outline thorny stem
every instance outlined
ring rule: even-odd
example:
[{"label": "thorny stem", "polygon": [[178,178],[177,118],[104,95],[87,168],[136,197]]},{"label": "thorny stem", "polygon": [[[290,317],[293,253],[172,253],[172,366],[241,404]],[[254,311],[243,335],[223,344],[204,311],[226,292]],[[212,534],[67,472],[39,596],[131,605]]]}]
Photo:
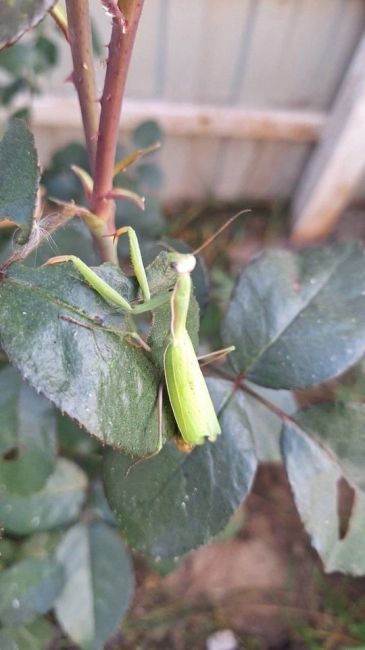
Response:
[{"label": "thorny stem", "polygon": [[98,136],[94,182],[94,189],[91,210],[106,222],[107,231],[111,233],[114,229],[114,201],[105,197],[112,188],[113,174],[119,127],[120,114],[129,64],[139,20],[143,6],[144,0],[119,0],[118,7],[126,19],[126,23],[113,17],[112,30],[103,92],[101,100],[101,111]]},{"label": "thorny stem", "polygon": [[114,242],[112,235],[115,230],[114,214],[112,212],[109,220],[101,223],[102,224],[97,231],[93,231],[94,239],[95,239],[100,257],[103,262],[111,262],[117,265],[119,264],[117,252],[117,246]]},{"label": "thorny stem", "polygon": [[114,166],[118,135],[121,109],[128,69],[136,33],[144,0],[101,0],[112,17],[112,30],[103,91],[101,101],[101,111],[99,120],[96,100],[95,79],[92,51],[89,0],[66,0],[68,23],[68,31],[74,66],[73,79],[79,98],[87,148],[94,182],[93,194],[90,203],[90,210],[100,218],[100,225],[92,231],[102,260],[118,263],[116,248],[110,235],[115,231],[115,205],[113,199],[106,195],[112,190]]},{"label": "thorny stem", "polygon": [[87,0],[66,0],[66,5],[68,21],[68,35],[70,43],[73,61],[73,71],[72,78],[77,91],[80,105],[90,166],[92,173],[94,172],[97,146],[98,122],[98,115],[96,99],[96,92],[94,68],[92,49],[89,3]]}]

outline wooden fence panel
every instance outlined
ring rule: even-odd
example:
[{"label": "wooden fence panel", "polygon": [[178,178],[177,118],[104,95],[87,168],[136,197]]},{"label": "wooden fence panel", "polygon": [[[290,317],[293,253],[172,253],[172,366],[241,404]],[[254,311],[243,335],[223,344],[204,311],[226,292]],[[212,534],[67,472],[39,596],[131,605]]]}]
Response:
[{"label": "wooden fence panel", "polygon": [[[232,113],[224,122],[225,128],[218,129],[216,138],[203,116],[199,136],[199,118],[190,117],[196,107],[197,117],[204,112],[205,106],[269,111],[279,125],[281,110],[296,111],[329,110],[365,27],[365,0],[146,0],[127,85],[127,97],[136,101],[137,114],[146,114],[152,101],[160,101],[165,122],[170,126],[161,157],[166,176],[165,197],[201,197],[213,192],[216,196],[234,199],[238,197],[287,198],[292,194],[299,180],[312,146],[299,138],[297,143],[283,137],[282,141],[272,142],[272,132],[267,132],[267,142],[257,139],[257,130],[253,129],[251,136],[240,127],[239,140],[235,136],[236,117]],[[42,160],[50,154],[50,142],[44,130],[51,127],[44,122],[46,99],[36,105],[35,121]],[[61,83],[70,71],[70,58],[65,47],[61,67],[51,84],[51,90],[63,98],[72,93],[71,86]],[[90,0],[103,44],[108,40],[109,23],[98,0]],[[64,139],[64,102],[61,98],[54,106],[54,130],[58,121]],[[175,109],[186,101],[190,127],[183,128],[184,116]],[[70,135],[79,122],[79,113],[74,109]],[[100,87],[103,69],[100,63],[98,77]],[[55,132],[51,140],[59,142]]]}]

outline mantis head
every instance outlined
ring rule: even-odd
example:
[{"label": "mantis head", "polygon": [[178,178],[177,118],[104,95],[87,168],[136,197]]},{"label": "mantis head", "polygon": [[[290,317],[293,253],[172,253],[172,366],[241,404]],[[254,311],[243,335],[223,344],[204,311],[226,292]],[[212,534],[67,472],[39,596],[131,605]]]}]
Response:
[{"label": "mantis head", "polygon": [[168,253],[168,260],[170,267],[174,270],[179,274],[190,274],[194,269],[196,265],[196,257],[192,254],[186,254],[175,252],[171,253]]}]

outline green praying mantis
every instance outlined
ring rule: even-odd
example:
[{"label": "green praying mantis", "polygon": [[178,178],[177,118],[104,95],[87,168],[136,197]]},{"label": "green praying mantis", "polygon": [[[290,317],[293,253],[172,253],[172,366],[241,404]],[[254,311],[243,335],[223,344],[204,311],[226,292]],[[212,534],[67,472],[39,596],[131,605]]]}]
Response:
[{"label": "green praying mantis", "polygon": [[[234,220],[245,211],[241,211],[225,223],[212,237],[193,253],[167,252],[168,265],[176,272],[177,278],[172,292],[151,297],[149,286],[136,233],[130,226],[121,227],[112,235],[115,240],[124,233],[128,234],[130,247],[132,267],[141,290],[143,302],[139,304],[131,304],[112,287],[102,279],[80,259],[74,255],[53,257],[46,264],[56,264],[69,261],[74,265],[85,281],[89,285],[106,301],[124,312],[133,315],[151,311],[169,300],[171,313],[170,331],[164,352],[164,375],[170,403],[181,436],[188,449],[196,445],[202,445],[207,439],[213,443],[222,432],[202,371],[186,326],[188,310],[192,289],[191,275],[196,265],[196,255],[225,229]],[[153,455],[161,450],[162,444],[162,388],[160,387],[158,398],[159,427],[159,441],[157,450]],[[136,331],[124,333],[135,339],[148,353],[149,347]],[[230,347],[206,356],[215,359],[232,351],[235,347]]]}]

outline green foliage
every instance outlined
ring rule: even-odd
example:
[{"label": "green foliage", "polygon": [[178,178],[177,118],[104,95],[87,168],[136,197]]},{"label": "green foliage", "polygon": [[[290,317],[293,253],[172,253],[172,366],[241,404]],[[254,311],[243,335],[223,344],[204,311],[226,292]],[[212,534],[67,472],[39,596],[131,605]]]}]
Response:
[{"label": "green foliage", "polygon": [[[342,571],[361,576],[365,573],[365,559],[363,545],[365,530],[365,504],[363,459],[365,450],[365,409],[363,405],[349,405],[316,406],[299,414],[297,419],[298,425],[288,423],[284,425],[282,436],[283,453],[289,479],[302,520],[312,539],[312,543],[321,556],[327,571]],[[345,535],[341,534],[341,521],[339,513],[341,479],[345,479],[353,490],[353,500],[346,524]]]},{"label": "green foliage", "polygon": [[34,138],[23,121],[15,119],[10,122],[0,144],[0,166],[1,170],[0,183],[0,221],[7,220],[19,227],[22,234],[18,237],[19,243],[24,243],[29,236],[32,224],[39,181],[39,173],[37,161],[37,154],[34,143]]},{"label": "green foliage", "polygon": [[2,414],[4,436],[1,441],[0,450],[1,454],[14,455],[15,460],[0,461],[0,482],[7,490],[23,495],[27,495],[40,489],[54,468],[56,460],[55,416],[52,408],[47,401],[36,393],[21,381],[18,373],[12,367],[6,367],[0,371],[0,406]]},{"label": "green foliage", "polygon": [[116,629],[120,620],[128,608],[133,592],[134,581],[131,564],[128,554],[117,533],[103,522],[96,522],[89,524],[79,524],[69,529],[58,548],[56,556],[58,561],[64,567],[65,577],[64,587],[57,599],[55,606],[56,615],[62,627],[83,650],[100,650]]},{"label": "green foliage", "polygon": [[317,249],[310,249],[296,254],[285,251],[265,253],[242,273],[223,324],[223,338],[226,344],[234,344],[237,348],[231,356],[231,361],[236,372],[243,372],[254,382],[270,388],[296,388],[317,385],[339,375],[360,360],[365,351],[365,302],[363,288],[365,281],[365,257],[361,246],[349,244]]},{"label": "green foliage", "polygon": [[80,143],[70,143],[54,153],[49,166],[44,172],[42,176],[42,181],[47,191],[48,196],[67,201],[71,198],[78,204],[83,204],[84,198],[81,184],[77,177],[71,169],[71,165],[75,165],[89,172],[89,168],[87,156],[85,148]]},{"label": "green foliage", "polygon": [[[31,270],[21,266],[13,266],[0,286],[0,308],[3,316],[0,326],[1,344],[14,364],[21,370],[22,374],[60,408],[102,441],[138,456],[144,456],[155,451],[158,443],[157,412],[157,393],[162,374],[140,348],[134,348],[122,334],[131,330],[127,318],[105,303],[82,279],[68,262],[63,265]],[[116,288],[129,302],[137,297],[134,282],[117,269],[105,264],[98,269],[99,274]],[[164,319],[158,318],[152,328],[151,340],[169,328],[169,315],[165,313]],[[170,411],[166,405],[163,438],[170,437],[174,432]],[[164,290],[171,288],[171,277],[162,278],[157,260],[156,279],[165,280]],[[149,272],[153,296],[154,271],[152,266]],[[143,398],[143,408],[135,412],[134,408]],[[53,370],[49,373],[44,373],[45,366]],[[121,421],[120,415],[123,410],[126,414]],[[125,373],[121,374],[121,368],[125,368]]]},{"label": "green foliage", "polygon": [[145,148],[163,140],[163,134],[159,125],[156,121],[151,120],[143,123],[136,128],[133,134],[133,143],[136,148]]},{"label": "green foliage", "polygon": [[15,0],[2,0],[0,10],[0,49],[16,40],[32,27],[42,20],[50,8],[55,4],[55,0]]},{"label": "green foliage", "polygon": [[86,477],[80,468],[75,464],[65,459],[59,459],[53,472],[40,490],[24,497],[16,492],[7,489],[5,485],[1,485],[0,498],[0,520],[8,532],[22,535],[30,534],[36,531],[48,530],[72,522],[80,513],[85,496],[86,484]]},{"label": "green foliage", "polygon": [[[282,425],[282,419],[272,411],[262,404],[259,403],[257,399],[248,393],[243,393],[241,398],[245,400],[245,412],[250,424],[255,446],[256,453],[257,457],[260,462],[277,462],[281,460],[280,440]],[[297,404],[294,393],[289,391],[269,389],[246,382],[247,387],[290,416],[297,411]]]},{"label": "green foliage", "polygon": [[0,574],[0,621],[5,625],[12,625],[24,623],[33,620],[37,614],[43,614],[50,609],[61,590],[64,582],[64,577],[62,565],[53,559],[40,559],[34,558],[21,561]]},{"label": "green foliage", "polygon": [[0,647],[4,650],[44,650],[55,635],[55,629],[45,618],[37,618],[27,625],[5,626],[0,632]]},{"label": "green foliage", "polygon": [[[27,42],[18,43],[10,48],[6,48],[0,51],[0,68],[2,72],[2,80],[0,84],[0,102],[7,110],[13,110],[13,101],[21,96],[22,105],[26,112],[24,116],[28,115],[27,101],[28,97],[41,92],[40,78],[51,70],[58,62],[58,50],[56,44],[44,30],[36,30]],[[16,115],[20,117],[19,106],[16,110]]]},{"label": "green foliage", "polygon": [[243,397],[238,393],[232,393],[232,383],[213,378],[208,384],[224,433],[214,444],[208,443],[188,454],[180,452],[174,443],[167,444],[159,455],[147,463],[132,468],[127,478],[116,480],[116,476],[125,477],[131,459],[115,451],[106,452],[104,460],[104,479],[108,499],[128,542],[135,548],[159,559],[163,559],[181,555],[207,542],[225,527],[229,519],[249,491],[255,474],[257,464],[249,424],[246,417]]}]

